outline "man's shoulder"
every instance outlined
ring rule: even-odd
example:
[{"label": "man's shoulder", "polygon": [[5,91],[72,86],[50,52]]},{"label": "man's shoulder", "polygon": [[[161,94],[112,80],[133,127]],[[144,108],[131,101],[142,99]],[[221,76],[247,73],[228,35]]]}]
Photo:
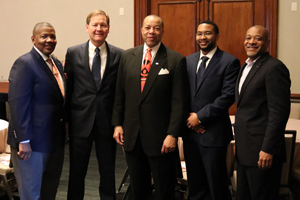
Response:
[{"label": "man's shoulder", "polygon": [[140,50],[142,53],[143,49],[143,45],[141,45],[136,47],[130,48],[128,49],[123,51],[123,56],[129,55],[135,53],[139,52]]},{"label": "man's shoulder", "polygon": [[29,62],[33,62],[34,61],[33,57],[36,56],[37,58],[38,54],[33,48],[31,51],[24,54],[17,58],[15,62],[20,61],[25,63]]},{"label": "man's shoulder", "polygon": [[106,43],[109,50],[112,51],[116,52],[117,53],[121,54],[124,50],[120,48],[115,46],[108,43]]},{"label": "man's shoulder", "polygon": [[180,58],[185,57],[183,55],[172,49],[162,44],[161,48],[166,48],[167,54],[168,56],[172,56],[182,59]]},{"label": "man's shoulder", "polygon": [[88,42],[84,42],[86,43],[83,43],[69,47],[68,50],[69,51],[74,51],[81,50],[85,48],[86,48],[86,47],[88,44]]},{"label": "man's shoulder", "polygon": [[199,51],[192,54],[191,54],[185,58],[188,60],[194,59],[198,54],[200,57],[200,52]]},{"label": "man's shoulder", "polygon": [[220,51],[223,55],[223,57],[228,59],[231,60],[236,60],[237,58],[233,55],[224,51],[220,50]]}]

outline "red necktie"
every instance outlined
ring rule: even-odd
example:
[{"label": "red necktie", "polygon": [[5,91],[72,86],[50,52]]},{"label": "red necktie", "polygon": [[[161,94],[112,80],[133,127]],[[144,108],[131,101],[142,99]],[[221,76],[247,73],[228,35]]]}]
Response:
[{"label": "red necktie", "polygon": [[153,49],[149,48],[148,48],[144,58],[141,70],[141,92],[143,91],[147,77],[151,67],[151,50]]},{"label": "red necktie", "polygon": [[51,59],[52,58],[48,58],[46,61],[51,65],[53,74],[56,79],[60,89],[63,96],[64,98],[65,94],[64,89],[62,81],[59,76],[59,72],[57,68],[53,63]]}]

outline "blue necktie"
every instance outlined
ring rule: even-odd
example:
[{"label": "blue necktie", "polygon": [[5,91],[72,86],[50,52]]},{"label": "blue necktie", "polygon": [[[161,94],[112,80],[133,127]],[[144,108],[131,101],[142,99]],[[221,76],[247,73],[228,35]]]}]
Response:
[{"label": "blue necktie", "polygon": [[96,53],[93,59],[92,68],[92,72],[96,87],[97,87],[97,91],[100,87],[101,75],[100,70],[101,72],[101,62],[100,53],[100,49],[97,47],[95,50]]},{"label": "blue necktie", "polygon": [[205,56],[204,55],[201,59],[202,61],[199,67],[196,77],[196,87],[197,89],[198,85],[203,77],[206,67],[206,63],[209,58]]}]

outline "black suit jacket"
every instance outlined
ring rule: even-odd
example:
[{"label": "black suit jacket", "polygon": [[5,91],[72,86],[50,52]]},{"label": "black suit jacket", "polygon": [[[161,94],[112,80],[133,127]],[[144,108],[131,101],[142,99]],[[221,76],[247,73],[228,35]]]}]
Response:
[{"label": "black suit jacket", "polygon": [[285,65],[280,61],[272,57],[266,52],[255,62],[244,82],[240,95],[238,91],[239,81],[245,65],[242,68],[238,77],[235,96],[237,105],[237,110],[235,120],[235,133],[237,156],[241,164],[248,166],[257,166],[260,150],[273,155],[278,156],[284,160],[285,156],[284,134],[285,128],[290,112],[290,83],[289,72]]},{"label": "black suit jacket", "polygon": [[125,140],[124,147],[126,151],[131,151],[135,144],[138,134],[140,134],[143,148],[146,154],[150,156],[157,156],[161,155],[161,150],[164,140],[169,133],[176,137],[181,134],[188,115],[188,95],[189,91],[185,57],[161,44],[156,56],[152,64],[143,92],[141,93],[140,77],[141,67],[143,56],[143,45],[123,52],[120,63],[117,84],[116,96],[113,114],[113,124],[116,126],[123,126]]},{"label": "black suit jacket", "polygon": [[[10,116],[8,135],[8,144],[18,149],[19,142],[26,140],[30,140],[32,151],[39,152],[54,152],[59,146],[63,147],[65,134],[64,125],[64,99],[54,76],[47,64],[35,49],[33,48],[30,52],[18,58],[13,65],[9,77],[9,87],[8,100],[10,108],[11,118]],[[54,62],[58,69],[64,82],[66,82],[61,63],[57,59],[53,58]]]},{"label": "black suit jacket", "polygon": [[[196,113],[203,126],[205,126],[206,133],[202,134],[198,134],[198,139],[203,146],[226,146],[232,139],[232,131],[231,124],[228,112],[228,108],[234,103],[234,91],[237,77],[240,67],[240,63],[238,59],[231,55],[217,48],[217,50],[209,63],[201,81],[196,86],[196,70],[200,55],[199,51],[187,57],[187,65],[190,84],[191,96],[191,107],[190,111]],[[187,134],[185,140],[186,142],[190,138],[191,134]],[[191,129],[190,132],[194,132]]]},{"label": "black suit jacket", "polygon": [[88,42],[68,48],[66,56],[65,71],[67,75],[68,93],[69,98],[67,99],[68,117],[70,132],[71,137],[72,136],[84,138],[89,137],[96,118],[98,127],[98,128],[102,137],[108,137],[112,138],[113,134],[113,126],[111,125],[112,111],[115,93],[117,73],[122,50],[121,49],[107,43],[107,61],[105,70],[99,90],[98,91],[94,81],[93,76],[89,66],[89,54],[88,50],[89,46],[89,40]]}]

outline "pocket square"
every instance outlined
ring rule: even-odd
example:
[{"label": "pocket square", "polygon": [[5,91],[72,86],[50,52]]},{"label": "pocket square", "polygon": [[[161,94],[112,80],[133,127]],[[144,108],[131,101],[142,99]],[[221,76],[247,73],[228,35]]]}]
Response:
[{"label": "pocket square", "polygon": [[161,68],[161,69],[158,74],[159,75],[169,74],[169,73],[168,69],[164,68]]}]

